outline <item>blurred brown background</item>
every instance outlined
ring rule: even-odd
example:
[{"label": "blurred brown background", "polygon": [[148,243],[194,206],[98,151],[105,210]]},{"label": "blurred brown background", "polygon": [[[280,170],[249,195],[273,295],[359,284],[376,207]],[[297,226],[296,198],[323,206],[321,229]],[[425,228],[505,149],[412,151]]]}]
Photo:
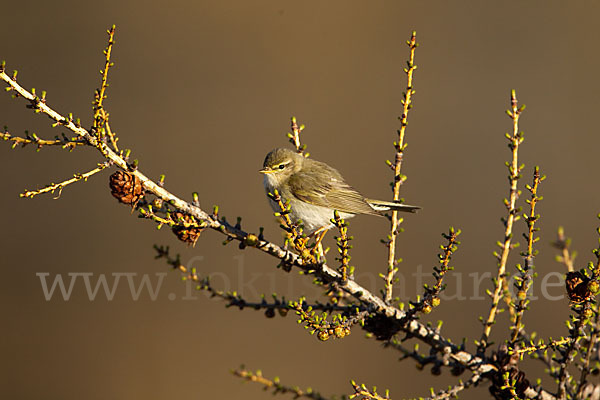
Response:
[{"label": "blurred brown background", "polygon": [[[600,146],[597,130],[600,83],[598,6],[595,2],[533,1],[324,2],[254,1],[101,1],[5,2],[0,34],[0,54],[25,87],[47,90],[49,104],[64,113],[72,112],[90,125],[92,92],[98,86],[106,29],[114,23],[117,29],[107,106],[122,148],[131,148],[146,175],[157,177],[164,172],[168,189],[188,199],[196,190],[206,211],[216,203],[230,220],[242,215],[244,228],[254,231],[264,224],[268,238],[279,240],[279,232],[265,198],[258,170],[268,149],[285,145],[291,115],[307,125],[302,137],[312,155],[337,167],[355,187],[372,197],[388,198],[391,173],[383,161],[392,157],[405,80],[402,70],[408,53],[405,43],[413,29],[418,31],[415,107],[409,117],[403,197],[424,209],[417,215],[407,215],[399,245],[404,300],[420,292],[414,271],[431,272],[443,231],[452,225],[463,229],[462,244],[453,261],[457,273],[448,279],[448,297],[429,319],[445,319],[444,334],[456,341],[479,338],[481,330],[477,317],[487,311],[488,300],[477,300],[490,280],[473,296],[473,274],[494,271],[493,244],[502,237],[503,198],[508,190],[504,161],[510,157],[503,134],[512,128],[505,114],[511,87],[528,107],[521,120],[526,139],[520,154],[525,165],[523,185],[530,182],[532,166],[538,164],[548,177],[542,187],[540,255],[535,262],[540,277],[533,290],[539,297],[541,278],[552,272],[563,273],[550,244],[559,225],[564,225],[580,253],[578,267],[590,260],[598,223],[597,150]],[[294,316],[266,320],[260,312],[231,310],[199,293],[197,300],[184,300],[185,287],[163,262],[154,260],[153,243],[168,244],[203,275],[216,273],[214,283],[256,299],[260,292],[317,296],[309,279],[275,270],[276,261],[260,253],[220,245],[224,237],[209,231],[189,250],[165,230],[157,231],[151,222],[139,220],[110,196],[107,172],[65,189],[59,201],[47,195],[30,200],[18,199],[18,194],[93,168],[100,159],[94,150],[14,149],[5,144],[0,150],[3,279],[0,288],[2,319],[2,398],[99,399],[270,398],[257,385],[245,385],[227,372],[241,363],[292,384],[315,387],[325,395],[350,393],[349,379],[391,390],[392,398],[426,395],[430,386],[440,389],[457,381],[446,370],[439,378],[416,370],[412,361],[398,362],[398,354],[356,331],[346,340],[320,343],[297,325]],[[145,290],[134,302],[124,277],[111,302],[102,291],[90,302],[80,277],[68,302],[58,295],[46,302],[37,273],[60,274],[93,272],[92,284],[100,274],[147,274],[155,284],[161,272],[167,275],[154,302]],[[379,242],[388,226],[384,219],[359,217],[350,223],[359,280],[369,287],[382,288],[375,276],[385,268],[385,249]],[[28,130],[46,138],[62,133],[6,94],[0,95],[0,122],[16,135]],[[524,323],[544,337],[566,334],[567,301],[534,301]],[[487,396],[486,386],[464,394],[471,399]],[[506,337],[506,323],[495,326],[495,339]],[[532,379],[540,375],[537,364],[527,363]],[[551,287],[550,295],[562,295],[562,287]],[[520,259],[515,251],[509,268]],[[516,238],[526,225],[520,220]]]}]

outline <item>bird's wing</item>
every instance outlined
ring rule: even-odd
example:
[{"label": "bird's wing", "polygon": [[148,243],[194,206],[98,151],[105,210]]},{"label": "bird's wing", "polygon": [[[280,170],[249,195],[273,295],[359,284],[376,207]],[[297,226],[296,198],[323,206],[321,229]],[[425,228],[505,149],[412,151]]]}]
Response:
[{"label": "bird's wing", "polygon": [[[367,214],[380,215],[380,213],[372,208],[360,193],[346,183],[338,171],[321,162],[310,160],[306,160],[302,170],[292,175],[289,179],[289,187],[292,195],[300,200],[311,204],[334,209],[343,212],[353,214]],[[327,180],[322,179],[323,176],[328,176]]]}]

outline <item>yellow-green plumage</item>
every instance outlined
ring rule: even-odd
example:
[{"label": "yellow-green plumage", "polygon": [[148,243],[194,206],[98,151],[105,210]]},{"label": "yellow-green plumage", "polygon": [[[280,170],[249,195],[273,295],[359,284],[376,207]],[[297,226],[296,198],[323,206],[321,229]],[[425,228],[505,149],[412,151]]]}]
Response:
[{"label": "yellow-green plumage", "polygon": [[[330,227],[334,209],[341,213],[342,218],[349,218],[357,214],[382,215],[387,211],[393,210],[409,212],[415,212],[419,207],[406,205],[395,202],[389,202],[364,198],[360,193],[346,183],[339,172],[325,163],[310,159],[289,149],[277,148],[267,154],[261,172],[265,173],[264,182],[266,191],[271,193],[276,189],[284,199],[290,201],[292,219],[301,220],[305,226],[305,232],[309,234],[321,228]],[[277,210],[278,206],[271,202],[272,207]]]}]

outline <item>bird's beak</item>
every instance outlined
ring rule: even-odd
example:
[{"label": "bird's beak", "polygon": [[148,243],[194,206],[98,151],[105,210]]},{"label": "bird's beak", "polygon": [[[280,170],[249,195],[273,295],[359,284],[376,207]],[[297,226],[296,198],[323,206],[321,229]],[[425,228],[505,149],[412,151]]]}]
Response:
[{"label": "bird's beak", "polygon": [[274,172],[273,170],[265,167],[265,168],[260,169],[259,172],[263,174],[268,174]]}]

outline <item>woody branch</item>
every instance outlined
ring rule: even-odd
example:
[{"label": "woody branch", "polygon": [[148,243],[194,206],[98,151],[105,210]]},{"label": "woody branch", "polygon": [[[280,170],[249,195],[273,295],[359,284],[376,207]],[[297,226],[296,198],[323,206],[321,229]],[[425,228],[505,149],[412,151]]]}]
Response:
[{"label": "woody branch", "polygon": [[324,263],[311,264],[304,261],[302,257],[266,240],[256,240],[257,236],[236,227],[207,213],[197,205],[185,201],[167,190],[160,184],[154,181],[141,172],[135,163],[129,163],[121,150],[118,154],[109,147],[105,139],[99,139],[73,120],[72,116],[66,117],[55,110],[31,92],[25,89],[2,69],[0,69],[0,80],[4,81],[10,89],[26,100],[32,108],[47,116],[55,123],[63,126],[85,141],[87,145],[95,148],[110,163],[131,174],[139,180],[144,189],[181,212],[192,216],[203,223],[207,227],[224,235],[229,239],[239,241],[279,259],[286,264],[299,268],[309,274],[317,276],[325,282],[336,282],[338,287],[361,302],[370,311],[400,323],[399,330],[405,332],[431,346],[438,351],[443,352],[466,368],[474,372],[481,374],[494,370],[494,365],[484,358],[469,353],[427,325],[413,319],[407,321],[406,312],[390,305],[354,280],[343,280],[342,274]]}]

